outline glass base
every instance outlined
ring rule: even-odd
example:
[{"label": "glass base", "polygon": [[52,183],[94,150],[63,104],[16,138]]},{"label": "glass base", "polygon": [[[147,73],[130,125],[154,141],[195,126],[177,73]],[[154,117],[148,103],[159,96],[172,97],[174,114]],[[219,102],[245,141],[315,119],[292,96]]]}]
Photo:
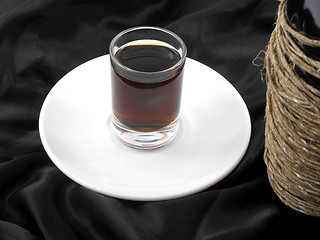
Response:
[{"label": "glass base", "polygon": [[141,132],[135,131],[123,125],[114,115],[112,121],[113,128],[116,134],[121,141],[127,145],[134,148],[141,149],[152,149],[160,147],[165,145],[173,140],[176,135],[178,127],[178,122],[179,124],[178,118],[167,126],[157,131],[153,132]]}]

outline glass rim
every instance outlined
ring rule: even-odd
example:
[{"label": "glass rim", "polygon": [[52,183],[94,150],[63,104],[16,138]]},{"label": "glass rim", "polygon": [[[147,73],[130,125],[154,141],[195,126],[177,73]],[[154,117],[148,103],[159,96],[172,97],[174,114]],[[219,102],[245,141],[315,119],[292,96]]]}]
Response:
[{"label": "glass rim", "polygon": [[[169,72],[180,67],[185,61],[187,53],[187,49],[186,46],[184,42],[178,35],[171,31],[167,29],[159,27],[149,26],[139,26],[137,27],[133,27],[122,31],[115,36],[112,40],[109,46],[109,54],[114,63],[115,63],[121,68],[127,70],[125,71],[133,72],[137,74],[141,74],[150,75],[159,74]],[[116,41],[122,36],[130,32],[132,32],[138,30],[144,30],[142,29],[147,29],[160,31],[168,34],[172,36],[176,39],[177,39],[180,44],[182,47],[182,53],[181,57],[179,61],[169,68],[159,71],[147,72],[143,71],[135,70],[126,66],[119,62],[115,56],[115,55],[112,50],[114,46]]]}]

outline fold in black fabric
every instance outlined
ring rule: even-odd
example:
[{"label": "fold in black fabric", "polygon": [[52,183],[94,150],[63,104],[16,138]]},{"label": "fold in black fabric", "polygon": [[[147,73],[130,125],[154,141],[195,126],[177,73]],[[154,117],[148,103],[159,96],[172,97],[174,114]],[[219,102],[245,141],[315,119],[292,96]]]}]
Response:
[{"label": "fold in black fabric", "polygon": [[[113,1],[91,0],[18,0],[8,1],[0,1],[0,240],[19,239],[27,240],[40,239],[57,240],[89,239],[142,240],[163,239],[187,240],[244,239],[320,239],[319,218],[304,215],[288,208],[276,197],[269,184],[263,159],[264,143],[264,118],[266,85],[260,78],[259,69],[252,64],[253,60],[267,44],[275,22],[278,0],[202,0],[198,1],[166,0],[117,0]],[[39,111],[46,96],[55,83],[65,74],[83,62],[108,53],[108,45],[115,34],[127,28],[139,25],[150,25],[168,28],[182,37],[188,47],[188,56],[213,68],[231,82],[244,98],[250,113],[252,124],[252,135],[248,150],[238,167],[228,176],[217,184],[197,194],[173,200],[152,202],[127,201],[102,195],[79,185],[63,175],[47,156],[40,142],[38,127]]]}]

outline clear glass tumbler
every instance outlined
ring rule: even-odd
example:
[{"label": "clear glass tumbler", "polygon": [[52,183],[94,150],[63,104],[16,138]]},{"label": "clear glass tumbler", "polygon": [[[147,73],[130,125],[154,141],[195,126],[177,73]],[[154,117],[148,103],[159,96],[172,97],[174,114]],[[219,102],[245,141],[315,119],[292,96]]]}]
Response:
[{"label": "clear glass tumbler", "polygon": [[183,71],[187,50],[185,45],[181,38],[174,33],[166,29],[155,27],[142,26],[128,29],[116,35],[110,44],[109,50],[111,63],[112,99],[113,121],[113,127],[116,134],[124,143],[134,148],[147,149],[153,149],[164,145],[171,141],[175,136],[178,128],[182,87],[183,83]]}]

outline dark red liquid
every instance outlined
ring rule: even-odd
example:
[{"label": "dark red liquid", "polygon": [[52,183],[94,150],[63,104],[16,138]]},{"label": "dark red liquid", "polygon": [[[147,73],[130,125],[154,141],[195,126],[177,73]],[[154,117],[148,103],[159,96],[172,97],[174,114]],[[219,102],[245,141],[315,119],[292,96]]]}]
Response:
[{"label": "dark red liquid", "polygon": [[[130,78],[130,76],[126,78],[121,75],[121,72],[112,71],[113,113],[120,122],[132,129],[138,131],[156,131],[166,126],[175,120],[179,114],[182,85],[182,72],[179,72],[167,80],[155,82],[152,76],[143,82],[139,82],[139,79]],[[172,49],[164,46],[156,45],[134,45],[118,50],[115,57],[124,65],[134,70],[146,72],[155,72],[167,69],[176,64],[180,59],[179,53]]]}]

